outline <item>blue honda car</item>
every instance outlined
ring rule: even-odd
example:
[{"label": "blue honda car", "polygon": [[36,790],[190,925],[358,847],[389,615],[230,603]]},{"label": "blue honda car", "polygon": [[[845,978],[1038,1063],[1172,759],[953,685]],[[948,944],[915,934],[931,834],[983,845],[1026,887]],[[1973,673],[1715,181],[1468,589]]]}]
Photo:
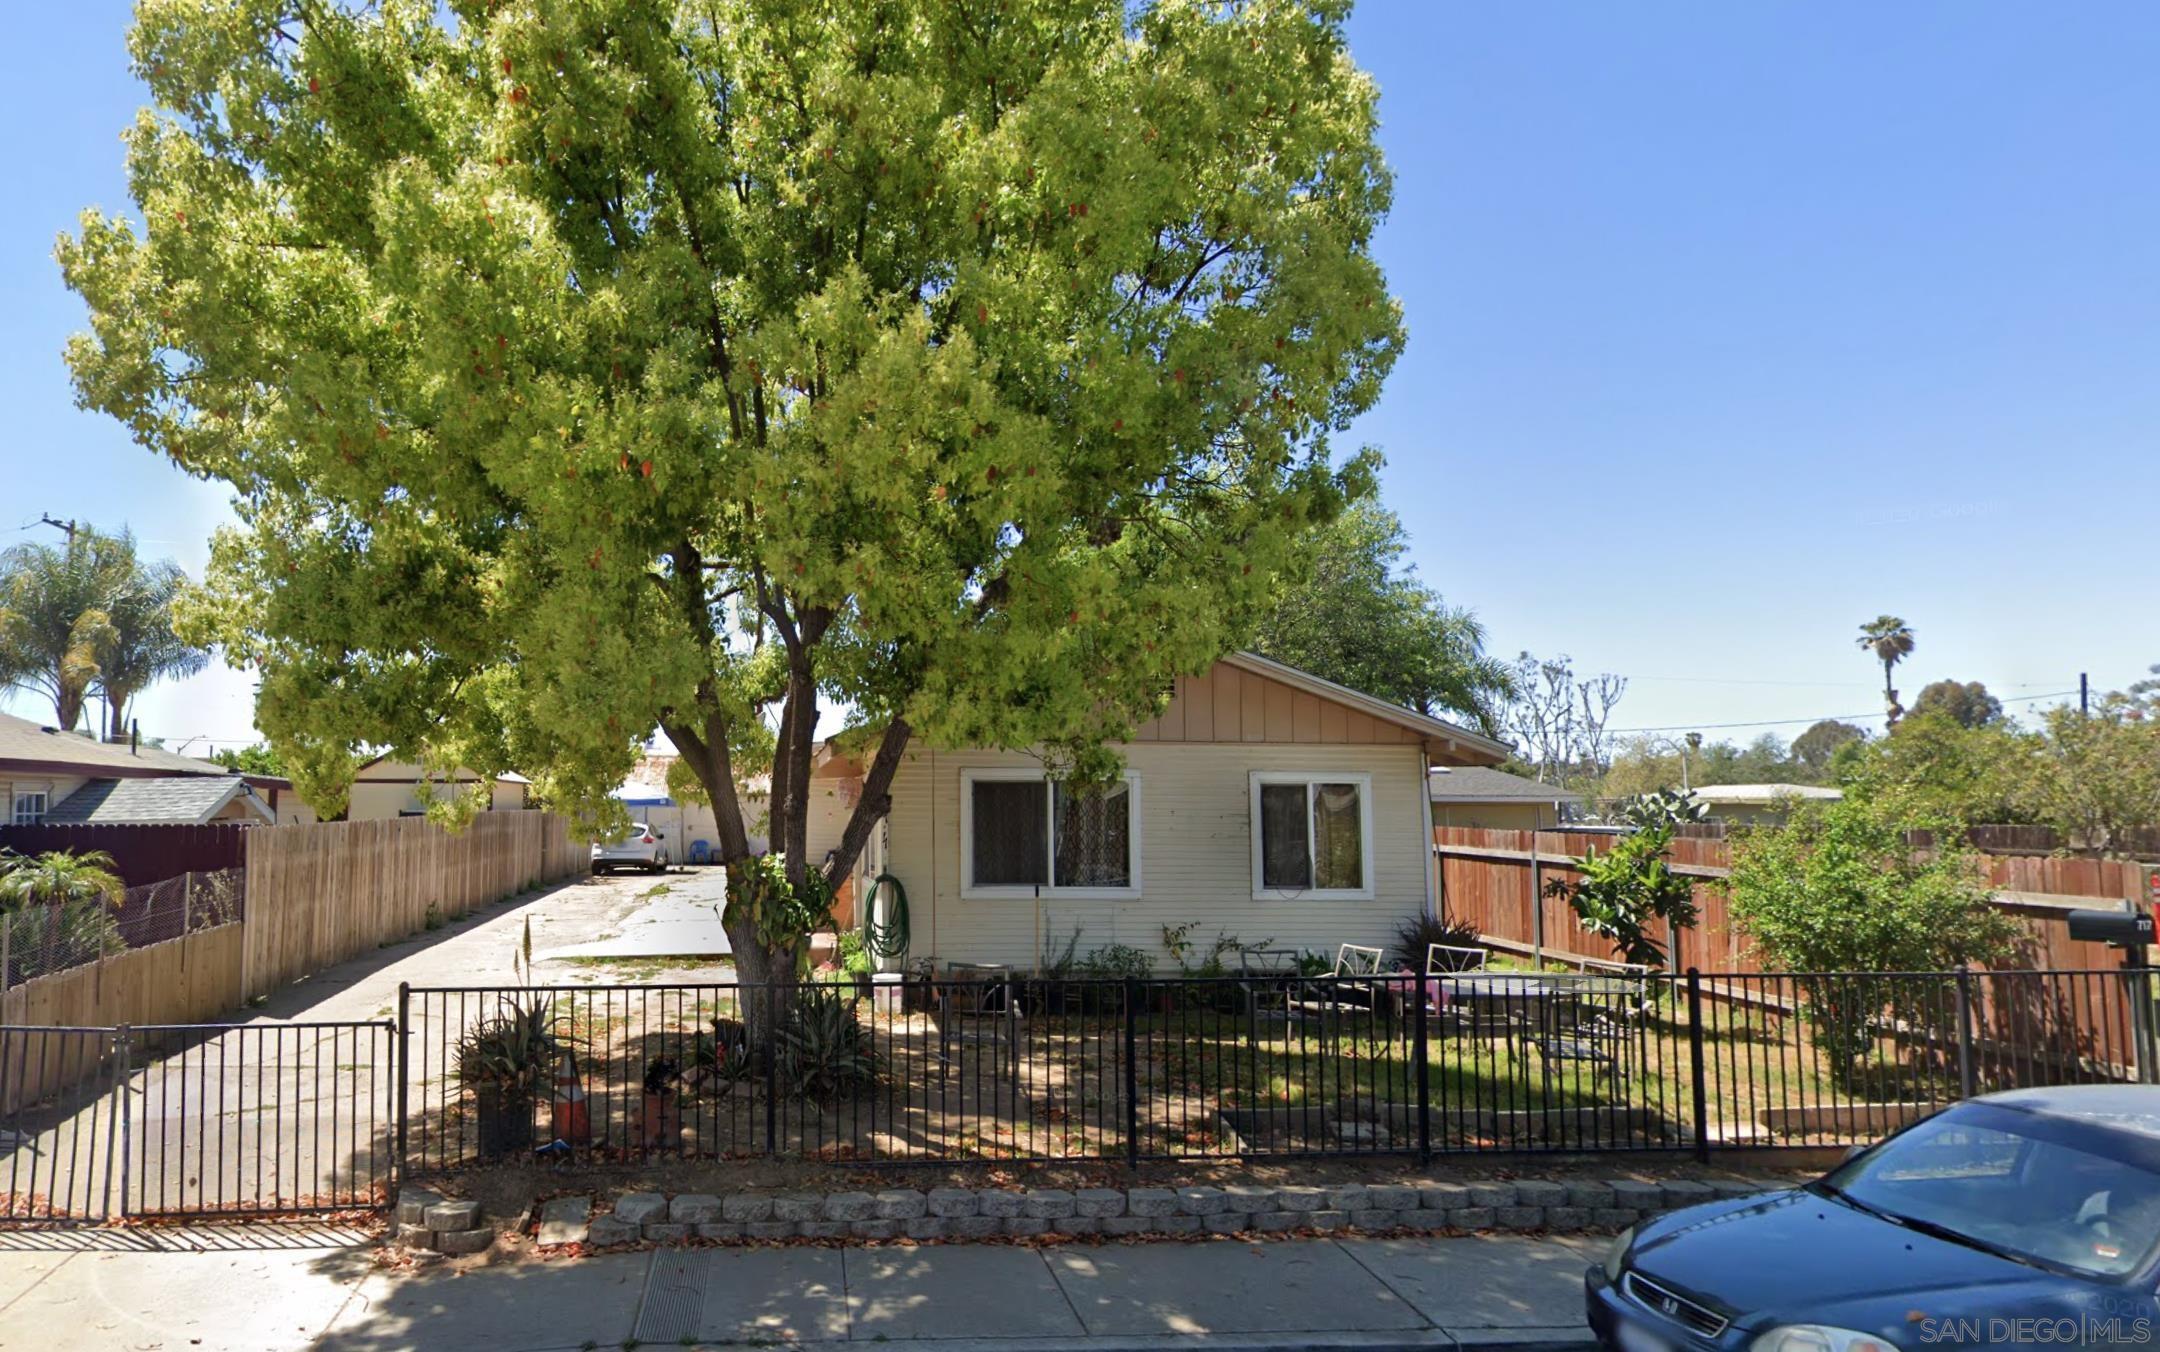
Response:
[{"label": "blue honda car", "polygon": [[1587,1318],[1601,1343],[1624,1352],[1886,1352],[2023,1345],[2160,1347],[2160,1087],[2091,1086],[2017,1091],[1976,1098],[1922,1120],[1804,1187],[1676,1211],[1619,1235],[1603,1263],[1586,1273]]}]

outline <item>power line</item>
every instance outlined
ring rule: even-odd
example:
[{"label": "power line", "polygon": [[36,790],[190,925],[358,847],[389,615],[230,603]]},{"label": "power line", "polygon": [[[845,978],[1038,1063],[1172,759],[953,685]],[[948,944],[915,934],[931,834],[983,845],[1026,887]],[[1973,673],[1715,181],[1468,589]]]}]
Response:
[{"label": "power line", "polygon": [[[1714,730],[1808,724],[1824,721],[1878,721],[1886,717],[1881,711],[1870,713],[1830,714],[1807,717],[1739,722],[1683,724],[1610,729],[1613,734]],[[2039,695],[2018,697],[2003,702],[2029,704],[2076,695],[2079,691],[2072,689]]]}]

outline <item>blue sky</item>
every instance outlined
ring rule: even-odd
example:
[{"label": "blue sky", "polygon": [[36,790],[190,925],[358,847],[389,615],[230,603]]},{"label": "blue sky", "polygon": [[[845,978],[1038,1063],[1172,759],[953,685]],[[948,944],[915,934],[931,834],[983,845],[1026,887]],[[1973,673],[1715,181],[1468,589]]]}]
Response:
[{"label": "blue sky", "polygon": [[[1908,697],[1930,678],[1981,679],[2005,698],[2125,684],[2160,657],[2149,515],[2160,500],[2160,156],[2159,7],[2108,3],[1478,4],[1367,0],[1351,24],[1354,53],[1377,77],[1397,199],[1378,249],[1407,315],[1410,344],[1380,404],[1352,433],[1387,452],[1386,497],[1405,519],[1425,578],[1484,617],[1497,652],[1571,653],[1580,668],[1630,676],[1617,726],[1702,726],[1873,713],[1879,682],[1851,641],[1858,623],[1888,609],[1915,625],[1920,646],[1899,680]],[[126,205],[117,135],[142,99],[126,70],[119,5],[29,7],[0,56],[0,117],[12,130],[11,207],[0,215],[0,403],[7,408],[0,541],[58,535],[15,528],[42,512],[134,528],[150,547],[198,570],[225,497],[135,448],[114,423],[75,410],[59,347],[82,318],[50,260],[52,240],[84,204]],[[144,728],[179,739],[250,737],[248,682],[222,669],[142,700]]]}]

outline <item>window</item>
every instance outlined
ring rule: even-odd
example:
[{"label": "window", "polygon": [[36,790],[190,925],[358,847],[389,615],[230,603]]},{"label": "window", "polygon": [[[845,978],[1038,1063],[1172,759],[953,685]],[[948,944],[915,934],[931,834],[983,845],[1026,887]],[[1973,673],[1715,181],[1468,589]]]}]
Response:
[{"label": "window", "polygon": [[1139,894],[1138,781],[1132,776],[1101,790],[1079,792],[1029,771],[963,770],[962,775],[963,896],[1034,896],[1040,891],[1074,896],[1131,897]]},{"label": "window", "polygon": [[43,792],[18,792],[13,795],[12,825],[34,825],[42,822],[47,812],[48,796]]},{"label": "window", "polygon": [[1252,777],[1253,867],[1255,899],[1298,895],[1361,900],[1372,896],[1370,775],[1287,772],[1255,772]]}]

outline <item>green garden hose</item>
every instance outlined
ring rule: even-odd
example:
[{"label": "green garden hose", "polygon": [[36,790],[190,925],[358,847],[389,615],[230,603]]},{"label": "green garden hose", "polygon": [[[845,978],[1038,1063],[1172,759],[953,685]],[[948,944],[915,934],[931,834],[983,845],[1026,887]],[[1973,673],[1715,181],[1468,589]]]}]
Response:
[{"label": "green garden hose", "polygon": [[[879,959],[904,959],[910,946],[909,908],[904,884],[891,873],[881,873],[873,880],[865,912],[864,941],[870,953]],[[887,883],[893,888],[894,899],[889,918],[881,924],[877,917],[876,900],[878,889]]]}]

